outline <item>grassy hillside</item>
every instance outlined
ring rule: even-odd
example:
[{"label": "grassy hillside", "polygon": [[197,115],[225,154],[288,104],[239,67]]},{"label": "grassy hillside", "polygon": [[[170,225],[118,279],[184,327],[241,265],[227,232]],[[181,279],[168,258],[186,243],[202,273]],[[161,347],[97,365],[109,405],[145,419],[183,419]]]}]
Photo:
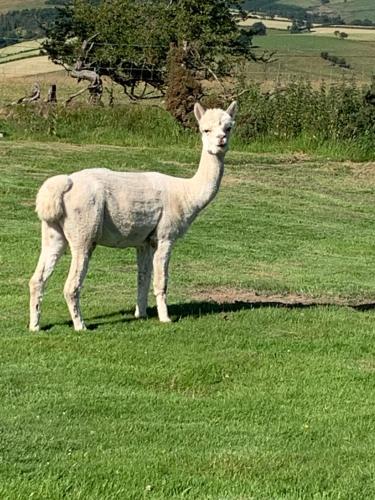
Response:
[{"label": "grassy hillside", "polygon": [[[292,35],[285,30],[267,29],[267,36],[254,37],[254,45],[258,47],[255,51],[260,55],[264,50],[276,51],[274,63],[267,65],[256,63],[250,63],[246,70],[248,75],[257,81],[286,80],[296,76],[307,77],[313,81],[328,80],[339,80],[343,77],[354,78],[364,83],[368,83],[373,73],[373,68],[375,48],[375,30],[356,30],[344,29],[350,36],[345,40],[339,40],[334,35],[335,28],[316,28],[313,33]],[[14,45],[0,50],[0,78],[8,84],[1,86],[0,104],[4,104],[28,92],[36,79],[48,87],[52,83],[58,83],[58,89],[66,95],[65,89],[69,88],[68,93],[73,93],[84,87],[86,83],[77,84],[76,80],[69,77],[66,72],[50,62],[46,56],[27,58],[38,55],[38,41],[29,41]],[[331,54],[345,58],[351,66],[351,70],[344,70],[330,64],[319,57],[322,51],[327,51]],[[48,73],[54,73],[60,69],[59,75],[52,74],[48,77]],[[115,86],[117,94],[122,94],[119,89]]]},{"label": "grassy hillside", "polygon": [[0,49],[0,65],[13,61],[35,57],[40,55],[41,45],[39,40],[30,40],[19,43]]},{"label": "grassy hillside", "polygon": [[[267,30],[267,36],[255,37],[254,44],[259,48],[255,49],[260,55],[264,50],[276,51],[274,64],[264,65],[256,63],[251,64],[249,72],[257,79],[262,80],[266,78],[270,80],[277,79],[286,80],[294,75],[306,77],[312,80],[330,79],[337,80],[343,77],[355,77],[358,81],[368,82],[373,74],[373,68],[375,48],[375,31],[372,35],[372,41],[352,40],[349,35],[349,39],[344,40],[335,39],[332,28],[331,33],[321,32],[305,34],[292,35],[285,31],[277,30]],[[320,55],[322,51],[327,51],[331,54],[342,57],[350,64],[351,70],[344,70],[321,59]]]},{"label": "grassy hillside", "polygon": [[12,10],[26,9],[37,8],[45,6],[45,1],[43,0],[0,0],[0,13],[3,13]]},{"label": "grassy hillside", "polygon": [[[343,0],[331,0],[329,3],[322,6],[320,0],[267,0],[264,5],[267,9],[273,6],[294,6],[312,10],[318,13],[326,14],[330,16],[338,15],[348,23],[356,19],[369,19],[375,22],[375,8],[373,0],[347,0],[346,2]],[[252,1],[246,2],[246,6],[250,11],[252,8]],[[259,11],[261,8],[261,4],[259,4]]]},{"label": "grassy hillside", "polygon": [[317,7],[321,5],[321,1],[319,0],[276,0],[276,2],[275,3],[291,5],[294,5],[305,8],[313,8]]},{"label": "grassy hillside", "polygon": [[[308,9],[308,8],[312,8],[317,11],[328,13],[339,14],[345,21],[349,22],[355,19],[363,19],[367,18],[375,21],[375,9],[373,0],[349,0],[345,2],[344,0],[331,0],[329,4],[322,6],[320,0],[268,0],[267,4],[272,5],[272,3],[279,5],[292,5]],[[31,8],[36,8],[45,6],[45,0],[0,0],[0,13],[12,10]],[[247,2],[247,7],[251,10],[251,1]]]},{"label": "grassy hillside", "polygon": [[[339,40],[334,35],[335,27],[315,28],[312,33],[295,35],[291,35],[285,30],[291,23],[286,20],[279,20],[261,19],[265,24],[274,29],[268,29],[267,37],[254,37],[254,44],[259,47],[257,51],[260,55],[263,50],[276,51],[275,62],[269,65],[250,63],[247,67],[248,73],[254,80],[272,82],[272,80],[283,81],[296,77],[309,78],[315,81],[327,80],[336,81],[344,77],[355,78],[364,83],[368,83],[373,73],[375,46],[375,30],[369,29],[343,28],[350,38],[343,40]],[[0,79],[8,81],[12,78],[12,86],[6,85],[2,86],[0,100],[5,97],[4,103],[15,100],[19,95],[25,95],[33,84],[33,79],[43,80],[47,86],[51,83],[56,83],[55,75],[45,76],[49,73],[55,73],[59,68],[48,61],[46,57],[38,57],[37,42],[29,41],[0,50]],[[320,53],[324,51],[336,56],[345,58],[352,68],[344,70],[325,61],[320,58]],[[63,80],[64,87],[71,87],[73,92],[78,90],[76,81],[69,78],[62,70],[57,82]],[[337,5],[346,9],[356,7],[356,12],[361,12],[357,8],[358,0],[353,0],[346,3],[340,2],[332,2],[328,6]],[[0,0],[0,10],[10,4]],[[294,4],[301,6],[308,2],[294,0]],[[255,19],[248,19],[244,24],[248,26],[254,23]],[[26,6],[20,2],[11,6]],[[26,90],[18,90],[26,86]],[[315,5],[313,0],[310,5]],[[29,1],[27,5],[32,6]]]},{"label": "grassy hillside", "polygon": [[373,0],[350,0],[347,2],[339,2],[335,1],[331,3],[331,8],[337,11],[345,21],[349,22],[355,19],[363,19],[367,18],[375,22],[375,8]]}]

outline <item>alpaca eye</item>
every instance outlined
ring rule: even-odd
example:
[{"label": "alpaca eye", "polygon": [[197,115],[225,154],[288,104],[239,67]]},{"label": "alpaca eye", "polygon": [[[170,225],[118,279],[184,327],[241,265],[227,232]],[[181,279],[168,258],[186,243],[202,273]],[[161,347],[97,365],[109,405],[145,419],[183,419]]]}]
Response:
[{"label": "alpaca eye", "polygon": [[204,129],[203,133],[204,132],[205,133],[209,133],[210,131],[210,129]]}]

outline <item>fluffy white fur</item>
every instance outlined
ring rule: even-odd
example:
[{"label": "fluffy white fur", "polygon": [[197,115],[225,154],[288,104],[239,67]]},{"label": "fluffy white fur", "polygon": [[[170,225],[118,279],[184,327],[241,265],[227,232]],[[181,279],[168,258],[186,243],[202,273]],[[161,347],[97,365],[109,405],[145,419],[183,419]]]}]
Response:
[{"label": "fluffy white fur", "polygon": [[205,109],[198,103],[194,109],[202,136],[203,147],[198,170],[192,178],[178,178],[154,172],[142,173],[131,173],[117,172],[106,169],[86,169],[69,175],[58,175],[47,180],[42,186],[37,196],[36,209],[42,224],[42,249],[36,269],[30,281],[30,330],[39,331],[40,307],[44,286],[68,244],[71,252],[71,265],[64,289],[64,294],[76,331],[85,328],[80,309],[79,297],[91,254],[96,245],[115,247],[136,247],[138,268],[138,296],[135,314],[136,318],[145,317],[152,269],[154,273],[153,285],[160,322],[169,322],[166,298],[169,259],[174,241],[184,233],[198,214],[215,196],[219,188],[224,168],[224,158],[237,107],[234,101],[226,111],[218,109]]}]

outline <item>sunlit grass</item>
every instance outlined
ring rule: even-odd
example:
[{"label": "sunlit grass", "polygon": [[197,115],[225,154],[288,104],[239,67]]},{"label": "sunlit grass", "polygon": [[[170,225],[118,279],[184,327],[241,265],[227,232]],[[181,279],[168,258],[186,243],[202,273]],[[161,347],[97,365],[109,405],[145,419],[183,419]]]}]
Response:
[{"label": "sunlit grass", "polygon": [[[0,320],[1,405],[0,410],[0,497],[51,499],[195,498],[204,499],[281,498],[374,498],[375,463],[373,449],[374,395],[373,302],[375,297],[374,264],[375,177],[371,164],[339,162],[299,153],[268,154],[230,151],[220,194],[177,245],[172,256],[169,300],[173,324],[159,324],[151,298],[150,320],[133,321],[136,270],[134,251],[98,248],[93,256],[81,300],[89,331],[78,334],[72,331],[62,293],[70,256],[64,256],[48,286],[42,310],[42,333],[27,333],[28,283],[39,252],[39,225],[32,204],[39,185],[48,176],[91,166],[101,166],[121,170],[157,170],[175,175],[192,176],[199,158],[199,143],[131,147],[6,141],[0,144],[1,195],[0,200]],[[207,297],[221,297],[222,303],[212,302]],[[327,305],[309,305],[311,298]],[[245,299],[250,292],[258,301]]]}]

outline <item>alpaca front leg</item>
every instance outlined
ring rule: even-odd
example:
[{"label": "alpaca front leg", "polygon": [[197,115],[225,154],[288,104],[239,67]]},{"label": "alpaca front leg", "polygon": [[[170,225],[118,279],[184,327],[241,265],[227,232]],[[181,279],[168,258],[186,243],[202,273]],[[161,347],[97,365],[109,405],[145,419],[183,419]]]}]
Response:
[{"label": "alpaca front leg", "polygon": [[42,248],[38,263],[34,273],[29,283],[30,295],[30,316],[29,329],[32,331],[39,331],[40,325],[41,302],[45,285],[48,279],[51,275],[59,259],[63,253],[66,247],[66,241],[60,230],[44,222],[42,224]]},{"label": "alpaca front leg", "polygon": [[72,259],[69,274],[64,287],[64,294],[73,323],[75,331],[78,331],[86,329],[82,316],[80,308],[80,293],[83,282],[87,272],[89,259],[89,252],[83,253],[72,250]]},{"label": "alpaca front leg", "polygon": [[156,297],[158,315],[160,322],[169,322],[172,320],[169,318],[166,300],[168,277],[168,268],[172,245],[172,243],[168,241],[158,242],[158,245],[154,255],[153,263],[154,275],[154,293]]},{"label": "alpaca front leg", "polygon": [[137,296],[137,303],[135,311],[135,318],[146,318],[147,316],[148,295],[150,286],[152,269],[152,264],[153,250],[150,244],[148,243],[143,246],[137,248],[137,260],[138,270],[137,283],[138,287]]}]

